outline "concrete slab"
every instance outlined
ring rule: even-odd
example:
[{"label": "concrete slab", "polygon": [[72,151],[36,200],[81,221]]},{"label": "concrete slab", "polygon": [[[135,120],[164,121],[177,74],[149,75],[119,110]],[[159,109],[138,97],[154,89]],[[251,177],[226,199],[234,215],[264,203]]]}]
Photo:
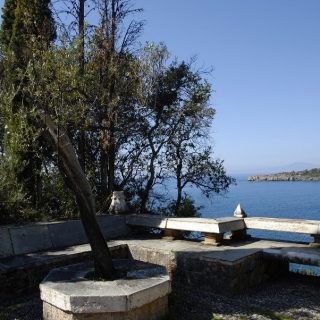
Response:
[{"label": "concrete slab", "polygon": [[86,243],[88,242],[83,226],[80,220],[71,220],[69,221],[56,222],[48,224],[48,227],[53,246],[54,248],[65,247]]},{"label": "concrete slab", "polygon": [[[127,239],[129,240],[118,241],[118,243],[126,243],[129,247],[134,246],[148,249],[152,252],[156,252],[171,253],[175,255],[193,256],[205,260],[214,260],[229,263],[235,263],[243,259],[266,249],[288,248],[288,250],[302,250],[310,249],[310,245],[306,244],[278,241],[251,239],[253,240],[232,243],[231,240],[224,245],[219,247],[206,246],[199,242],[192,241],[178,240],[170,241],[162,239]],[[313,250],[317,250],[315,247]]]},{"label": "concrete slab", "polygon": [[11,256],[14,254],[10,235],[8,228],[0,228],[0,258],[5,257]]},{"label": "concrete slab", "polygon": [[214,219],[198,218],[174,218],[157,216],[147,215],[128,215],[126,219],[127,224],[137,226],[153,227],[155,228],[175,230],[188,231],[195,231],[207,233],[220,233],[218,234],[244,229],[245,225],[242,218],[231,217]]},{"label": "concrete slab", "polygon": [[129,229],[126,223],[126,216],[124,215],[106,215],[102,216],[98,216],[97,219],[99,224],[101,228],[101,230],[104,236],[107,240],[125,236],[129,233]]},{"label": "concrete slab", "polygon": [[135,226],[139,226],[152,227],[156,228],[165,229],[166,227],[167,221],[167,217],[157,216],[159,215],[152,215],[132,214],[134,215],[130,215],[126,216],[126,222],[128,225]]},{"label": "concrete slab", "polygon": [[16,255],[43,250],[47,250],[52,248],[52,243],[49,232],[48,226],[45,224],[34,224],[29,226],[29,225],[17,227],[10,227],[9,231],[11,236],[14,254]]},{"label": "concrete slab", "polygon": [[320,234],[320,221],[316,220],[291,219],[270,218],[260,217],[250,217],[244,219],[246,227],[249,228],[262,230],[277,231],[290,232],[308,234],[313,234],[315,235]]}]

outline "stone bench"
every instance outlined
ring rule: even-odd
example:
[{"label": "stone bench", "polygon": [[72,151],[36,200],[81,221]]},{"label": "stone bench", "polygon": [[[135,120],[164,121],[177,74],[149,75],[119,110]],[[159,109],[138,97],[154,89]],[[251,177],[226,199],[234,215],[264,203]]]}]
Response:
[{"label": "stone bench", "polygon": [[320,221],[314,220],[292,219],[275,218],[255,217],[248,217],[244,219],[246,229],[255,229],[260,230],[275,231],[295,233],[307,234],[311,235],[314,239],[314,245],[320,245]]},{"label": "stone bench", "polygon": [[[92,259],[92,252],[89,244],[84,244],[58,249],[31,253],[8,257],[0,259],[0,297],[8,297],[21,294],[25,292],[31,292],[38,288],[39,284],[51,269],[70,264],[78,263]],[[128,249],[125,244],[121,244],[111,241],[108,244],[113,258],[124,259],[128,257]]]},{"label": "stone bench", "polygon": [[320,253],[318,248],[311,247],[307,248],[291,247],[284,247],[282,248],[270,248],[262,250],[263,255],[264,259],[281,261],[298,264],[305,265],[315,266],[320,267]]},{"label": "stone bench", "polygon": [[[0,259],[8,257],[43,251],[53,250],[66,247],[88,243],[87,238],[82,223],[79,219],[72,220],[21,225],[9,225],[0,227]],[[125,221],[125,216],[113,215],[99,215],[97,219],[103,234],[106,239],[111,239],[127,235],[129,231]]]},{"label": "stone bench", "polygon": [[[84,229],[80,220],[65,221],[41,223],[22,225],[10,225],[0,227],[0,296],[8,296],[17,294],[37,288],[39,283],[46,275],[53,268],[68,264],[81,262],[90,259],[92,255]],[[96,217],[106,240],[127,236],[129,231],[125,221],[125,216],[115,216],[106,215]],[[122,257],[126,255],[127,249],[122,246],[115,246],[111,244],[111,252],[116,257]]]},{"label": "stone bench", "polygon": [[179,237],[179,232],[184,231],[191,231],[203,233],[205,238],[204,244],[217,245],[221,244],[225,233],[231,232],[234,238],[244,238],[245,234],[245,225],[243,219],[234,217],[210,219],[202,218],[182,218],[148,215],[128,215],[126,218],[126,222],[128,226],[144,227],[157,228],[163,230],[165,238],[172,239]]}]

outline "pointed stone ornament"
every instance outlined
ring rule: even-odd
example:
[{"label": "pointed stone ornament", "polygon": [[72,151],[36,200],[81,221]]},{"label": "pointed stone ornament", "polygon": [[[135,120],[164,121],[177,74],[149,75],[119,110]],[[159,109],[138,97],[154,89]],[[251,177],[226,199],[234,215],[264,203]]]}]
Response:
[{"label": "pointed stone ornament", "polygon": [[243,218],[247,217],[247,215],[245,211],[241,208],[240,204],[238,204],[238,206],[236,208],[234,212],[234,216],[239,218]]}]

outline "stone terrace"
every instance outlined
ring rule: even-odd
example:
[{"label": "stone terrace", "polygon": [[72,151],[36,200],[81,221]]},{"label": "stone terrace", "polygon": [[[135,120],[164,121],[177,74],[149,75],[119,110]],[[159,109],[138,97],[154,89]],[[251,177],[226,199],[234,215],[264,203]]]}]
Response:
[{"label": "stone terrace", "polygon": [[[293,262],[320,266],[320,249],[307,244],[259,239],[235,240],[224,239],[222,246],[212,246],[196,240],[170,240],[148,233],[129,233],[123,218],[110,217],[102,219],[112,219],[103,223],[109,227],[116,223],[118,230],[112,235],[117,238],[108,242],[114,258],[131,258],[142,261],[158,264],[166,267],[171,277],[173,289],[172,297],[179,297],[179,291],[188,292],[205,292],[227,298],[242,295],[271,279],[279,279],[288,274],[288,263]],[[25,237],[25,231],[19,229],[19,237],[15,238],[18,232],[14,227],[8,227],[6,234],[11,237],[12,249],[8,248],[10,255],[0,258],[0,294],[5,305],[5,297],[19,294],[26,291],[31,291],[36,289],[49,270],[58,266],[90,260],[91,256],[90,246],[86,244],[78,244],[65,247],[57,247],[53,244],[61,239],[62,233],[44,233],[48,242],[40,245],[47,246],[40,251],[32,252],[30,248],[25,248],[25,243],[18,244],[17,240]],[[68,235],[68,245],[72,244],[78,231],[71,228],[72,234]],[[55,225],[49,226],[39,226],[50,230]],[[103,233],[108,234],[108,230],[104,229]],[[72,222],[73,226],[78,223]],[[86,240],[82,237],[81,242]],[[113,221],[110,226],[109,221]],[[20,253],[23,249],[25,253]]]}]

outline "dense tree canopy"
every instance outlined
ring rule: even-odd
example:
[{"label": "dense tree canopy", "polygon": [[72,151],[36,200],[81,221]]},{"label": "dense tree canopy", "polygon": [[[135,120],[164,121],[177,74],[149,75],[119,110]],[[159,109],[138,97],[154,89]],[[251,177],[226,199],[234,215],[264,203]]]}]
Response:
[{"label": "dense tree canopy", "polygon": [[[83,173],[90,183],[99,211],[107,211],[112,190],[124,190],[133,210],[140,212],[154,212],[160,210],[177,215],[197,215],[197,210],[185,187],[191,185],[200,189],[207,197],[226,191],[233,179],[227,176],[221,160],[214,158],[209,133],[215,112],[210,104],[211,86],[192,61],[188,62],[173,59],[164,44],[148,43],[142,47],[137,41],[144,23],[133,19],[142,10],[134,8],[130,0],[72,0],[58,1],[59,7],[53,16],[50,0],[6,0],[3,9],[3,18],[0,33],[1,52],[0,56],[1,114],[0,128],[1,148],[1,164],[0,185],[1,209],[0,222],[52,219],[78,215],[76,199],[71,196],[72,184],[65,171],[61,174],[62,150],[57,146],[61,141],[57,140],[55,144],[48,143],[45,126],[39,125],[43,112],[52,120],[59,132],[65,132],[74,148]],[[94,10],[99,19],[95,24],[86,20],[89,10]],[[162,185],[174,187],[175,192],[168,195]]]}]

